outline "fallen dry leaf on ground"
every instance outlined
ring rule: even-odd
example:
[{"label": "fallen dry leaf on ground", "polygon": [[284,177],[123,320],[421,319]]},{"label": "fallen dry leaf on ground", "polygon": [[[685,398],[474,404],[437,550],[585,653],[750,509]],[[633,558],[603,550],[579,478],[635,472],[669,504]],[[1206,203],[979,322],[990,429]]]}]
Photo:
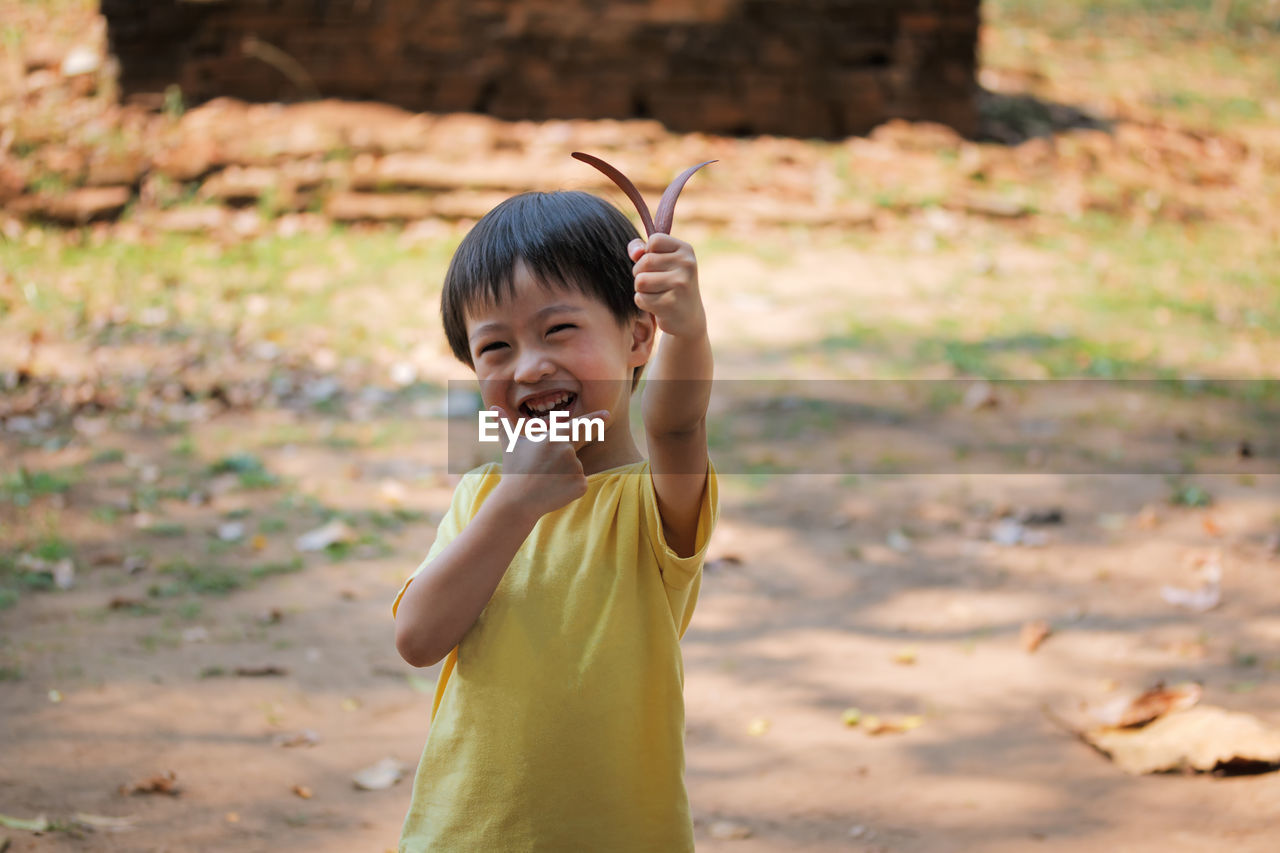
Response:
[{"label": "fallen dry leaf on ground", "polygon": [[406,765],[394,758],[385,758],[375,764],[356,773],[353,777],[353,785],[360,790],[376,791],[390,788],[400,780],[406,771]]},{"label": "fallen dry leaf on ground", "polygon": [[923,725],[924,719],[921,715],[910,715],[893,718],[884,718],[874,715],[864,715],[861,720],[861,728],[869,735],[894,734],[903,733],[918,728]]},{"label": "fallen dry leaf on ground", "polygon": [[295,784],[297,785],[292,786],[291,791],[300,798],[310,800],[313,796],[313,792],[309,787]]},{"label": "fallen dry leaf on ground", "polygon": [[712,824],[709,829],[709,833],[712,838],[718,840],[740,840],[748,838],[752,835],[752,830],[743,824],[722,820]]},{"label": "fallen dry leaf on ground", "polygon": [[1135,696],[1119,697],[1092,711],[1091,716],[1103,725],[1121,728],[1137,727],[1149,723],[1170,712],[1187,709],[1197,704],[1203,693],[1201,686],[1192,682],[1166,687],[1160,683]]},{"label": "fallen dry leaf on ground", "polygon": [[1161,589],[1161,596],[1168,604],[1186,608],[1197,613],[1206,612],[1218,606],[1221,600],[1221,587],[1222,567],[1216,555],[1205,564],[1205,583],[1197,589],[1187,589],[1165,585]]},{"label": "fallen dry leaf on ground", "polygon": [[895,664],[906,666],[914,665],[917,661],[918,657],[918,651],[913,647],[906,647],[896,651],[891,658]]},{"label": "fallen dry leaf on ground", "polygon": [[1140,729],[1102,727],[1080,733],[1084,740],[1107,755],[1127,773],[1142,774],[1185,769],[1200,771],[1259,772],[1280,768],[1280,732],[1250,715],[1208,705],[1170,713]]},{"label": "fallen dry leaf on ground", "polygon": [[334,544],[354,542],[356,538],[355,532],[341,520],[334,520],[320,527],[307,532],[299,536],[295,542],[296,549],[305,552],[321,551]]},{"label": "fallen dry leaf on ground", "polygon": [[319,733],[313,730],[307,729],[296,732],[279,734],[272,738],[273,744],[280,747],[315,746],[321,741]]},{"label": "fallen dry leaf on ground", "polygon": [[1034,653],[1040,646],[1052,633],[1052,627],[1044,620],[1032,620],[1023,624],[1020,633],[1020,642],[1024,650],[1028,653]]},{"label": "fallen dry leaf on ground", "polygon": [[172,770],[162,775],[157,775],[143,781],[130,784],[122,785],[119,790],[122,795],[145,794],[164,794],[172,796],[178,796],[182,790],[177,782],[176,775]]}]

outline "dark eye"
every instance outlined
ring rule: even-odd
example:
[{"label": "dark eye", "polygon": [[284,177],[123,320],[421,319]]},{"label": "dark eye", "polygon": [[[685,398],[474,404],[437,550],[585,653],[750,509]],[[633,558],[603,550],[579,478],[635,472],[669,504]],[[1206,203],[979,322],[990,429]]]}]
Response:
[{"label": "dark eye", "polygon": [[479,353],[484,354],[490,351],[494,351],[507,346],[506,342],[496,341],[484,345],[480,348]]},{"label": "dark eye", "polygon": [[562,330],[577,328],[574,324],[563,323],[555,325],[548,330],[548,334],[552,334]]}]

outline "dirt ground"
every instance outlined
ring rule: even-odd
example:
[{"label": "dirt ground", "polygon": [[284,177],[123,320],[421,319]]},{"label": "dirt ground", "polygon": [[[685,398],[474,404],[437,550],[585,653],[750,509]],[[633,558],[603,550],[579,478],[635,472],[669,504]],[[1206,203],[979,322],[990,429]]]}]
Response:
[{"label": "dirt ground", "polygon": [[[401,242],[376,229],[318,233],[304,262],[258,274],[250,262],[291,252],[282,217],[223,243],[202,232],[179,250],[135,223],[61,232],[15,224],[0,243],[17,272],[1,271],[0,381],[41,343],[25,387],[0,384],[6,406],[31,389],[81,367],[118,391],[151,369],[150,400],[61,424],[18,413],[0,431],[0,814],[53,822],[44,833],[0,825],[0,853],[91,851],[392,851],[427,730],[435,669],[411,669],[394,652],[390,601],[429,546],[452,489],[439,399],[379,390],[410,352],[414,380],[425,385],[468,374],[448,358],[423,274],[463,224],[433,220]],[[1280,483],[1273,453],[1186,481],[1154,474],[983,473],[775,475],[743,463],[722,477],[722,510],[693,623],[684,640],[688,784],[700,852],[839,851],[1273,852],[1280,847],[1280,773],[1128,775],[1054,721],[1157,683],[1199,682],[1205,704],[1248,713],[1280,728]],[[842,191],[877,210],[859,229],[692,225],[680,233],[697,247],[720,379],[972,378],[988,366],[1047,378],[1114,366],[1227,376],[1272,377],[1280,345],[1275,280],[1264,273],[1275,246],[1273,99],[1238,139],[1163,124],[1101,87],[1103,112],[1129,115],[1117,131],[935,152],[928,128],[850,142]],[[1094,41],[1073,52],[1029,27],[1005,26],[986,34],[988,56],[1020,56],[1051,99],[1089,106],[1107,68],[1127,86],[1135,65],[1172,75],[1179,58]],[[771,191],[807,210],[841,153],[815,144],[762,139],[714,141],[731,154],[707,182],[746,180],[767,209]],[[181,383],[188,356],[219,382],[251,361],[293,388],[174,422],[150,414],[210,402]],[[938,175],[956,171],[972,184],[1013,185],[1034,174],[1039,201],[1016,214],[956,202]],[[1161,587],[1198,588],[1209,565],[1222,566],[1221,604],[1201,614],[1165,602]],[[356,790],[353,775],[388,757],[406,768],[404,779],[384,790]],[[324,551],[300,553],[296,538],[339,517],[356,531]],[[697,162],[706,138],[655,142],[662,162]],[[1001,519],[1060,517],[1028,528],[1034,544],[1001,544]],[[1065,370],[1003,358],[1024,345],[1061,355]],[[1137,424],[1180,442],[1178,423],[1148,412]],[[1025,625],[1040,619],[1053,631],[1033,653],[1021,641]],[[1244,109],[1239,99],[1173,99],[1188,109]],[[60,590],[56,566],[69,553],[76,575]],[[137,275],[136,256],[156,247],[155,271]],[[344,341],[368,358],[348,372]],[[873,734],[872,716],[907,729]],[[878,437],[863,436],[855,449],[876,456]],[[984,85],[1019,68],[984,68]]]},{"label": "dirt ground", "polygon": [[[1132,475],[740,476],[725,476],[722,514],[696,615],[685,640],[688,782],[700,851],[1273,850],[1280,821],[1280,773],[1228,778],[1200,775],[1129,776],[1050,721],[1042,706],[1062,713],[1162,681],[1203,683],[1206,702],[1280,722],[1280,562],[1267,539],[1276,531],[1280,477],[1199,477],[1215,500],[1209,507],[1173,506],[1165,477]],[[127,831],[3,832],[11,851],[380,850],[393,849],[409,793],[409,778],[385,791],[357,791],[352,774],[389,756],[413,768],[425,739],[434,669],[415,673],[394,652],[389,604],[401,580],[427,549],[450,494],[439,416],[409,421],[420,437],[389,446],[333,440],[386,426],[267,409],[194,423],[184,440],[208,460],[236,447],[262,447],[262,462],[307,497],[347,511],[386,505],[388,477],[409,487],[394,502],[419,514],[337,559],[308,557],[304,571],[271,573],[226,595],[189,593],[177,607],[155,588],[173,577],[159,566],[203,547],[226,518],[263,519],[284,508],[282,525],[228,552],[232,564],[288,565],[295,537],[309,528],[307,504],[272,491],[214,490],[206,505],[166,504],[165,519],[187,525],[187,537],[171,540],[93,518],[88,509],[110,503],[121,482],[169,477],[176,438],[159,429],[109,430],[56,451],[8,443],[11,463],[55,468],[83,463],[93,474],[61,495],[41,498],[10,520],[58,525],[59,535],[77,543],[78,582],[67,592],[27,594],[0,615],[8,677],[0,686],[0,814],[66,820],[79,813],[129,819]],[[739,299],[744,258],[704,263],[704,288],[718,343],[739,354],[770,329],[756,304]],[[1200,564],[1216,555],[1224,569],[1222,604],[1203,615],[1177,609],[1160,598],[1161,585],[1197,586]],[[1004,547],[991,539],[991,525],[1004,512],[1059,509],[1065,521],[1038,528],[1048,539],[1037,547]],[[875,736],[841,719],[850,708],[887,719],[918,715],[917,728]],[[122,795],[120,788],[172,772],[181,793]],[[1045,619],[1055,631],[1033,655],[1019,641],[1024,622]],[[825,300],[791,305],[791,330],[820,322]],[[780,275],[776,285],[822,292],[821,278]],[[281,747],[277,738],[310,729],[317,744]],[[844,286],[874,291],[880,280],[845,275]],[[145,566],[133,572],[127,558],[144,538]],[[736,360],[730,373],[751,375],[751,362]],[[822,257],[813,253],[797,267],[817,269]],[[274,666],[279,675],[236,675]],[[847,270],[848,248],[830,262]]]}]

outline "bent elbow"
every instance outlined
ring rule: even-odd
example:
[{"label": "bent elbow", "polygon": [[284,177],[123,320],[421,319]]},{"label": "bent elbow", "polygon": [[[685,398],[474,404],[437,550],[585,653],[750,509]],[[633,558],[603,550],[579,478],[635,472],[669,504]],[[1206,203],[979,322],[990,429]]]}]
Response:
[{"label": "bent elbow", "polygon": [[395,639],[397,651],[405,662],[416,668],[426,668],[434,665],[444,658],[448,651],[441,653],[434,648],[434,644],[427,642],[413,632],[398,625]]}]

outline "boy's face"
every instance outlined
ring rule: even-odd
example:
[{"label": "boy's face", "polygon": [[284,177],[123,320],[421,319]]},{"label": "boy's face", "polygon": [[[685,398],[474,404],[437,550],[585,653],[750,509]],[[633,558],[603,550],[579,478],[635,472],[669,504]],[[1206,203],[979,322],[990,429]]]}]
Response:
[{"label": "boy's face", "polygon": [[566,411],[574,418],[604,409],[612,413],[611,424],[626,423],[619,415],[625,413],[630,394],[634,369],[648,361],[655,331],[650,314],[620,325],[604,302],[566,286],[545,287],[535,279],[524,264],[518,261],[513,273],[513,297],[495,305],[477,305],[467,312],[466,323],[470,353],[486,406],[499,404],[522,417],[545,417],[552,411]]}]

